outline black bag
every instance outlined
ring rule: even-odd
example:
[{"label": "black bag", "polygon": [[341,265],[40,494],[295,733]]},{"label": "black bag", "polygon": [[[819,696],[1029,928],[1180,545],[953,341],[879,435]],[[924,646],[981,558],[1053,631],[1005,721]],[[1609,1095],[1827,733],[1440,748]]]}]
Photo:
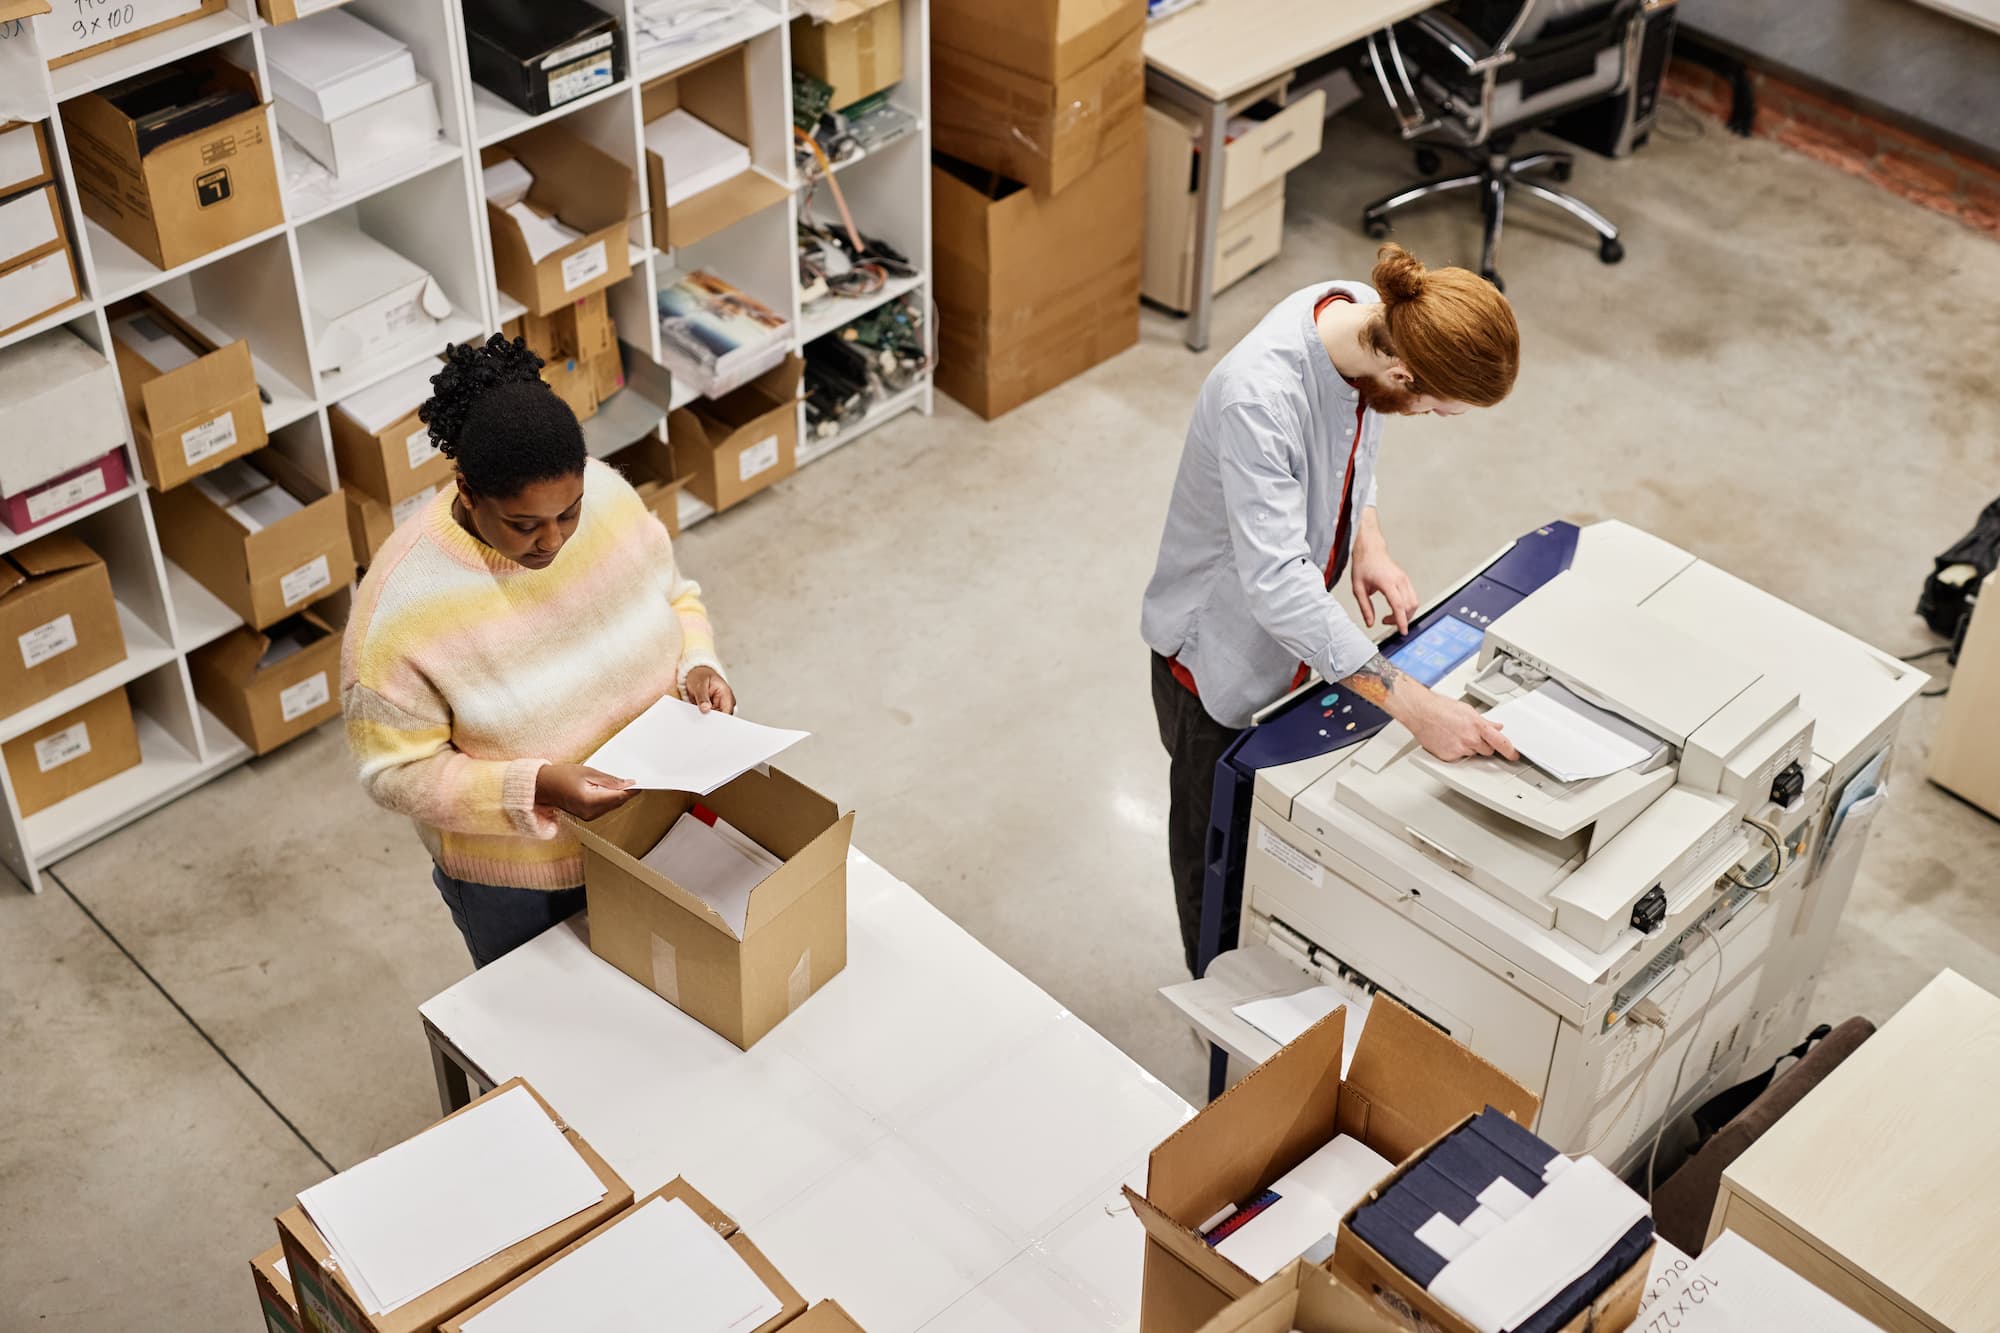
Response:
[{"label": "black bag", "polygon": [[1935,559],[1933,572],[1926,578],[1916,609],[1932,631],[1952,642],[1950,658],[1955,663],[1957,650],[1981,581],[2000,564],[2000,498],[1986,505],[1971,531]]}]

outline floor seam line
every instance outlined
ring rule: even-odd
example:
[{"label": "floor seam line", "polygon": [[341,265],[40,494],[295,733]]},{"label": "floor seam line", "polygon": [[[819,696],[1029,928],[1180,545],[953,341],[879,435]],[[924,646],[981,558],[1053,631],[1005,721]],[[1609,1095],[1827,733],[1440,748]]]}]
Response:
[{"label": "floor seam line", "polygon": [[64,881],[53,868],[43,870],[44,875],[56,884],[90,921],[128,960],[218,1056],[328,1172],[337,1174],[337,1170],[297,1126],[248,1075],[205,1029]]}]

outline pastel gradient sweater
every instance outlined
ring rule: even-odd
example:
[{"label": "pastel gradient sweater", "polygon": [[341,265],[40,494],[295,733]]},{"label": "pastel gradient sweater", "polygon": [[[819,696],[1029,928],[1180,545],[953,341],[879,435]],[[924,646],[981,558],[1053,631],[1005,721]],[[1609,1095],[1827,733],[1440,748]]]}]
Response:
[{"label": "pastel gradient sweater", "polygon": [[382,548],[356,595],[344,643],[342,697],[348,735],[364,787],[379,805],[412,818],[434,860],[450,877],[502,886],[557,890],[582,883],[581,848],[562,828],[553,808],[534,803],[538,772],[546,763],[578,763],[659,698],[680,691],[687,672],[701,665],[720,669],[698,585],[679,574],[667,532],[625,481],[608,465],[589,462],[579,526],[549,568],[534,571],[512,563],[454,521],[450,487],[397,531]]}]

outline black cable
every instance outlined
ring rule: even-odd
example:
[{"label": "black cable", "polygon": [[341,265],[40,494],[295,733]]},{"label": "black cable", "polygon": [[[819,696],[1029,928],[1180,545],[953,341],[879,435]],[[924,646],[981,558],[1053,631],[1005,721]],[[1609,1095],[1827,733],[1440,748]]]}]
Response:
[{"label": "black cable", "polygon": [[1898,659],[1907,662],[1916,662],[1930,657],[1949,652],[1951,645],[1946,644],[1934,647],[1910,654],[1903,655]]}]

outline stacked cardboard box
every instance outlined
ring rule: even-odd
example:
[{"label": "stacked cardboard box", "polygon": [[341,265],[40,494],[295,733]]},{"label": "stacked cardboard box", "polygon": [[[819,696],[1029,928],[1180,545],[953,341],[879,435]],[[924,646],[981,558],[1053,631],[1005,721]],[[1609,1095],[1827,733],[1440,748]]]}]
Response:
[{"label": "stacked cardboard box", "polygon": [[45,132],[39,122],[0,126],[0,334],[80,301],[82,295],[66,223],[53,180]]},{"label": "stacked cardboard box", "polygon": [[556,307],[547,316],[529,312],[504,326],[503,333],[510,337],[520,337],[545,362],[541,376],[582,422],[592,417],[603,402],[625,386],[619,338],[603,290]]},{"label": "stacked cardboard box", "polygon": [[937,0],[933,7],[934,240],[940,345],[936,384],[987,418],[999,415],[1136,343],[1144,206],[1142,167],[1144,5],[1134,0],[1040,0],[1002,12],[972,0]]}]

